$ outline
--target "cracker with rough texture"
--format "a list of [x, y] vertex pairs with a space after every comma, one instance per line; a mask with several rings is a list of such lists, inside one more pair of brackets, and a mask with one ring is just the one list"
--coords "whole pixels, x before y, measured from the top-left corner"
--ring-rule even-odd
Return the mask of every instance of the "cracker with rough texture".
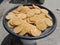
[[26, 18], [26, 21], [31, 24], [35, 22], [30, 21], [30, 18]]
[[13, 28], [15, 26], [13, 26], [11, 21], [8, 21], [7, 24], [9, 28]]
[[36, 9], [41, 9], [41, 8], [35, 5], [32, 6]]
[[26, 28], [28, 27], [28, 23], [26, 22], [24, 22], [19, 26], [24, 28], [22, 30], [19, 34], [20, 35], [25, 35], [28, 31]]
[[47, 26], [43, 20], [37, 20], [35, 24], [36, 24], [36, 27], [40, 30], [44, 31], [47, 27]]
[[38, 9], [30, 9], [36, 14], [34, 15], [39, 14], [42, 12]]
[[44, 15], [45, 14], [46, 17], [50, 19], [52, 19], [48, 13], [49, 12], [45, 9], [41, 9], [41, 11]]
[[15, 27], [14, 30], [15, 33], [21, 33], [21, 35], [25, 33], [24, 30], [27, 30], [25, 29], [26, 25], [26, 22], [25, 21], [21, 21], [21, 24]]
[[34, 9], [34, 7], [32, 6], [27, 6], [31, 9]]
[[12, 19], [8, 21], [9, 24], [14, 27], [16, 25], [13, 24], [13, 20]]
[[14, 28], [14, 32], [17, 33], [21, 32], [23, 28], [22, 26], [18, 26]]
[[35, 22], [38, 20], [42, 19], [42, 21], [45, 17], [46, 16], [39, 14], [41, 15], [36, 15], [30, 18], [30, 21]]
[[15, 25], [20, 25], [24, 20], [21, 19], [16, 17], [17, 18], [12, 19], [13, 21], [11, 22]]
[[23, 8], [25, 6], [22, 5], [20, 6], [16, 9], [16, 10], [20, 12]]
[[47, 17], [45, 18], [48, 18], [52, 20], [51, 16], [48, 14], [44, 15]]
[[31, 16], [30, 21], [34, 22], [38, 19], [38, 15], [36, 15], [32, 17]]
[[24, 19], [28, 16], [25, 15], [27, 14], [21, 13], [17, 15], [17, 18]]
[[45, 18], [45, 22], [47, 25], [48, 26], [52, 26], [53, 24], [52, 20], [48, 19], [50, 18]]
[[32, 28], [32, 31], [31, 29], [29, 34], [31, 34], [33, 36], [40, 36], [41, 35], [41, 31], [39, 30], [34, 26], [30, 28]]
[[15, 14], [19, 14], [20, 12], [16, 10], [11, 11]]
[[[22, 27], [23, 27], [22, 31], [19, 33], [19, 35], [23, 35], [27, 33], [31, 34], [32, 36], [39, 36], [42, 33], [36, 28], [37, 27], [26, 22], [24, 22]], [[33, 32], [35, 32], [33, 33]], [[35, 34], [34, 34], [35, 33]]]
[[15, 14], [11, 12], [10, 11], [6, 17], [7, 20], [14, 19], [12, 18], [16, 17], [16, 14]]
[[33, 36], [37, 36], [41, 35], [41, 32], [35, 27], [37, 26], [32, 25], [28, 23], [27, 22], [25, 29], [29, 32], [26, 32]]
[[35, 12], [33, 10], [29, 10], [26, 14], [27, 14], [27, 17], [31, 17], [35, 15]]
[[41, 9], [41, 12], [47, 14], [48, 14], [48, 11], [45, 9]]
[[19, 34], [20, 35], [25, 35], [27, 32], [28, 31], [23, 29]]
[[29, 10], [30, 10], [28, 6], [24, 6], [22, 10], [19, 12], [27, 14], [25, 13], [29, 12]]

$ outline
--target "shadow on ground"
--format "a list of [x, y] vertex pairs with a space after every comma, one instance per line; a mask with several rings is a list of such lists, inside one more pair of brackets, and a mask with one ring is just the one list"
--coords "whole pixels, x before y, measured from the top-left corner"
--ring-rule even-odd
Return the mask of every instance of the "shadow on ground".
[[1, 45], [23, 45], [21, 41], [13, 37], [9, 34], [9, 35], [6, 36], [2, 42]]

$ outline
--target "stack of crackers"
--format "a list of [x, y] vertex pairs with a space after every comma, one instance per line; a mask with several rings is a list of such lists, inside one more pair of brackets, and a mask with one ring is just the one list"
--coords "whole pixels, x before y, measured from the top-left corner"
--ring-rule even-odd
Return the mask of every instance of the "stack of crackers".
[[52, 26], [53, 24], [52, 19], [49, 15], [48, 13], [50, 13], [45, 9], [43, 9], [39, 7], [34, 5], [30, 6], [22, 6], [24, 5], [20, 6], [14, 10], [8, 13], [7, 17], [6, 15], [6, 20], [8, 20], [7, 25], [9, 26], [7, 27], [13, 28], [14, 32], [20, 35], [31, 34], [29, 35], [36, 36], [40, 36], [43, 30], [44, 32], [47, 28]]

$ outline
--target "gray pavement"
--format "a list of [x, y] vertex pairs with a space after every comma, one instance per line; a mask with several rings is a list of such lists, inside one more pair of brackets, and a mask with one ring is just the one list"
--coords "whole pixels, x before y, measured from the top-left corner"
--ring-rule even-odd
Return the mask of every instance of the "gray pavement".
[[[44, 2], [43, 6], [48, 8], [49, 9], [53, 12], [57, 19], [57, 28], [56, 29], [52, 34], [45, 38], [37, 40], [37, 45], [60, 45], [60, 5], [59, 7], [60, 3], [60, 0], [45, 0], [45, 4]], [[4, 2], [0, 5], [0, 15], [1, 19], [0, 20], [0, 45], [1, 45], [1, 43], [3, 40], [8, 34], [3, 27], [2, 22], [2, 17], [1, 17], [4, 11], [7, 9], [11, 8], [11, 7], [16, 5], [14, 4], [10, 4], [6, 1]], [[58, 11], [56, 10], [59, 9]]]

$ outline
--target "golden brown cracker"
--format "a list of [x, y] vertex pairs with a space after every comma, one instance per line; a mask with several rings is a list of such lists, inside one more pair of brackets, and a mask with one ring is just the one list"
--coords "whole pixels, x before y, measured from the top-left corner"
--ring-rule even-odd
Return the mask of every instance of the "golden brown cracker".
[[45, 18], [45, 22], [47, 25], [48, 26], [52, 26], [53, 24], [52, 20], [48, 19], [50, 18]]
[[18, 26], [14, 28], [14, 32], [16, 33], [20, 33], [21, 32], [22, 34], [24, 29], [25, 31], [25, 27], [26, 25], [23, 21], [20, 26], [19, 24]]
[[23, 28], [22, 26], [18, 26], [14, 28], [14, 32], [17, 33], [21, 32]]
[[12, 19], [17, 16], [14, 15], [17, 15], [11, 12], [10, 11], [6, 17], [7, 21], [8, 20]]
[[9, 28], [13, 28], [15, 26], [11, 25], [11, 22], [9, 21], [8, 20], [7, 24]]
[[28, 30], [25, 29], [28, 28], [23, 25], [22, 27], [23, 27], [22, 31], [18, 34], [21, 35], [25, 35], [26, 34]]
[[35, 21], [45, 18], [43, 15], [36, 15], [32, 17], [29, 19], [33, 22], [37, 22]]
[[48, 14], [48, 11], [45, 9], [41, 9], [41, 12], [47, 14]]
[[15, 24], [14, 26], [13, 21], [12, 19], [8, 21], [10, 25], [12, 25], [14, 28]]
[[16, 10], [20, 12], [23, 8], [25, 6], [22, 5], [20, 6], [16, 9]]
[[38, 29], [43, 31], [44, 30], [48, 27], [47, 26], [43, 20], [37, 20], [36, 22], [36, 26]]
[[41, 9], [41, 8], [35, 5], [32, 6], [36, 9]]
[[30, 10], [28, 6], [24, 6], [22, 10], [21, 9], [21, 13], [25, 13], [25, 14]]
[[26, 14], [27, 14], [27, 17], [31, 17], [35, 15], [33, 14], [35, 14], [33, 10], [29, 10]]
[[39, 14], [42, 12], [38, 9], [30, 9], [36, 14], [34, 15]]
[[18, 14], [21, 13], [16, 10], [11, 11], [15, 14]]
[[36, 28], [36, 26], [29, 24], [28, 23], [26, 30], [27, 28], [28, 32], [26, 32], [33, 36], [39, 36], [40, 35], [40, 31]]
[[12, 22], [14, 25], [20, 25], [23, 21], [23, 20], [18, 18], [14, 18]]
[[34, 22], [38, 19], [37, 15], [36, 15], [32, 17], [31, 16], [30, 21]]
[[33, 6], [27, 6], [31, 9], [34, 9]]
[[30, 18], [26, 18], [26, 21], [31, 24], [35, 22], [30, 21]]
[[19, 35], [23, 35], [27, 33], [28, 31], [27, 27], [28, 29], [28, 23], [27, 22], [23, 22], [20, 26], [24, 28], [22, 30], [19, 34]]
[[41, 31], [40, 31], [36, 29], [35, 30], [31, 30], [31, 35], [34, 36], [40, 36], [41, 35]]
[[41, 35], [41, 31], [36, 28], [36, 26], [32, 26], [30, 32], [31, 35], [34, 36], [40, 36]]
[[46, 18], [52, 19], [50, 15], [48, 14], [44, 15], [46, 16]]
[[17, 15], [17, 18], [24, 19], [26, 18], [26, 14], [22, 13], [21, 13]]

